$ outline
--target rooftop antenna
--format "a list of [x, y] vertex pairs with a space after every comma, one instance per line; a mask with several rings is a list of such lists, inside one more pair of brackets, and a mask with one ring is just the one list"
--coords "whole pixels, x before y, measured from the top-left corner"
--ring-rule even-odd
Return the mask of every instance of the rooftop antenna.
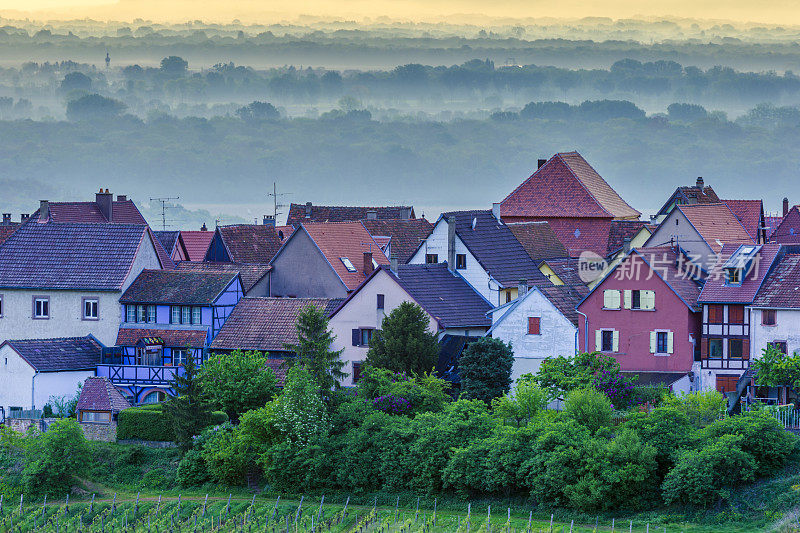
[[277, 223], [277, 216], [282, 213], [278, 211], [278, 207], [285, 207], [285, 204], [278, 204], [278, 197], [285, 196], [292, 193], [277, 193], [277, 189], [276, 182], [273, 182], [273, 192], [268, 194], [269, 197], [272, 197], [274, 205], [273, 215], [276, 225]]
[[158, 201], [161, 205], [162, 231], [166, 230], [168, 226], [167, 222], [166, 213], [168, 209], [173, 209], [176, 207], [173, 205], [168, 205], [168, 202], [175, 200], [179, 200], [181, 197], [160, 197], [156, 198], [150, 198], [150, 201]]

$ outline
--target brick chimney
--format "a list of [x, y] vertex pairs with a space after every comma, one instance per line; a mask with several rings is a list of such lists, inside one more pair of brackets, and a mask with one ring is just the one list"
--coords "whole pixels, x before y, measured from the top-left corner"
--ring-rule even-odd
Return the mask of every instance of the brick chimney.
[[200, 231], [208, 231], [208, 229], [205, 222], [201, 225]]
[[448, 226], [448, 235], [447, 246], [448, 244], [447, 253], [447, 261], [448, 269], [453, 273], [455, 269], [456, 252], [455, 250], [456, 228], [456, 220], [454, 216], [450, 216], [447, 220]]
[[50, 216], [49, 201], [47, 200], [40, 200], [39, 217], [39, 222], [45, 222], [49, 221]]
[[373, 256], [372, 252], [363, 252], [363, 270], [366, 276], [371, 275], [374, 269], [373, 262]]
[[11, 213], [3, 213], [2, 216], [2, 224], [6, 226], [10, 225], [11, 221]]
[[696, 187], [702, 191], [704, 188], [704, 181], [703, 177], [697, 177], [696, 183]]
[[113, 194], [110, 193], [108, 189], [103, 190], [102, 187], [96, 195], [96, 203], [100, 211], [110, 223], [113, 219]]
[[118, 195], [117, 197], [117, 201], [119, 202], [123, 202], [127, 201], [127, 196], [125, 195]]
[[275, 220], [274, 216], [268, 215], [264, 215], [263, 218], [262, 224], [265, 226], [270, 226], [275, 227]]
[[547, 160], [548, 159], [538, 159], [537, 164], [537, 170], [539, 169], [546, 164]]
[[28, 214], [24, 213], [20, 215], [20, 219], [21, 223], [24, 223], [28, 221], [30, 217], [30, 214]]
[[789, 209], [789, 201], [787, 197], [784, 197], [783, 202], [783, 214], [784, 218], [788, 213]]
[[307, 202], [305, 206], [305, 218], [311, 218], [312, 204], [312, 202]]

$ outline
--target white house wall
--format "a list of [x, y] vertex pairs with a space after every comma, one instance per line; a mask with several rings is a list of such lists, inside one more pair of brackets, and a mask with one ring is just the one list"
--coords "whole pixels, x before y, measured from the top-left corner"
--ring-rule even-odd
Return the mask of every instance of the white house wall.
[[646, 246], [650, 247], [674, 244], [686, 251], [692, 258], [699, 257], [702, 265], [708, 269], [716, 262], [716, 255], [681, 211], [674, 209], [658, 227], [647, 241]]
[[800, 352], [800, 310], [776, 310], [776, 324], [772, 326], [762, 325], [762, 309], [751, 309], [751, 328], [750, 341], [751, 358], [756, 359], [761, 357], [763, 349], [771, 342], [786, 342], [788, 354]]

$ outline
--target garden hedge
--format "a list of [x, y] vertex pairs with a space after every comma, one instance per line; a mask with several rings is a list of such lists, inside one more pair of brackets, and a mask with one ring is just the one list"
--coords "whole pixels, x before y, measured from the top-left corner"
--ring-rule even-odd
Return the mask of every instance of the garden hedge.
[[[149, 405], [133, 407], [120, 412], [118, 416], [117, 439], [122, 440], [134, 439], [152, 441], [174, 441], [175, 437], [173, 428], [160, 404]], [[222, 411], [211, 412], [211, 425], [218, 425], [228, 421], [228, 416]]]

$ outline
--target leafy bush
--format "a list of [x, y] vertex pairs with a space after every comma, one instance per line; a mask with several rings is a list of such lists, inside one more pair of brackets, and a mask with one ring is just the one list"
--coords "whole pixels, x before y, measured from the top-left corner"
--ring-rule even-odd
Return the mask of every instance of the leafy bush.
[[380, 396], [374, 399], [372, 403], [375, 409], [391, 414], [396, 414], [400, 415], [405, 414], [410, 410], [410, 402], [404, 398], [391, 395], [387, 395], [385, 396]]
[[656, 449], [656, 460], [658, 464], [658, 474], [661, 479], [673, 466], [678, 455], [685, 449], [694, 447], [698, 438], [696, 426], [692, 423], [685, 411], [674, 406], [661, 406], [648, 413], [639, 412], [630, 414], [625, 422], [624, 427], [637, 432], [642, 439]]
[[479, 399], [488, 403], [508, 392], [511, 384], [511, 372], [514, 361], [513, 351], [510, 344], [506, 344], [502, 340], [489, 337], [483, 337], [477, 341], [468, 345], [458, 361], [459, 373], [461, 380], [461, 396], [466, 399]]
[[180, 461], [177, 471], [176, 480], [179, 486], [186, 488], [201, 486], [210, 480], [207, 466], [201, 452], [193, 448], [187, 452]]
[[[134, 407], [121, 411], [118, 416], [117, 440], [127, 440], [164, 441], [173, 442], [175, 438], [174, 430], [161, 404], [154, 404]], [[211, 412], [210, 420], [212, 425], [218, 425], [228, 420], [226, 413], [219, 411]]]
[[578, 389], [570, 392], [567, 396], [564, 408], [565, 415], [593, 431], [597, 431], [601, 428], [610, 424], [613, 411], [613, 407], [608, 397], [604, 394], [593, 389]]
[[381, 396], [391, 396], [404, 398], [409, 401], [410, 407], [406, 414], [411, 416], [424, 412], [440, 412], [451, 399], [447, 392], [451, 384], [429, 373], [425, 373], [412, 378], [403, 373], [397, 373], [387, 369], [366, 367], [359, 384], [358, 392], [360, 397], [369, 400], [373, 400]]
[[669, 396], [665, 398], [665, 404], [681, 410], [685, 413], [691, 422], [697, 427], [704, 427], [716, 420], [724, 413], [727, 406], [727, 401], [721, 393], [715, 390], [708, 390], [710, 391], [695, 392], [678, 396]]
[[146, 472], [142, 478], [140, 486], [145, 489], [158, 490], [166, 489], [170, 488], [171, 484], [170, 480], [167, 477], [164, 470], [159, 468], [155, 468]]
[[619, 373], [611, 370], [601, 370], [592, 377], [591, 386], [598, 391], [606, 395], [610, 400], [613, 408], [624, 409], [630, 406], [633, 402], [633, 391], [634, 387], [631, 378], [626, 377]]
[[237, 420], [240, 415], [248, 410], [262, 407], [277, 394], [277, 379], [273, 371], [268, 365], [268, 354], [256, 351], [243, 352], [238, 350], [227, 354], [214, 354], [200, 369], [198, 378], [203, 391], [208, 394], [213, 403], [233, 420]]
[[48, 431], [38, 436], [25, 437], [29, 442], [25, 450], [25, 465], [23, 471], [23, 480], [26, 491], [39, 494], [48, 493], [64, 494], [69, 492], [75, 476], [80, 476], [86, 471], [91, 461], [91, 453], [81, 427], [75, 419], [59, 419], [51, 424]]
[[208, 473], [215, 481], [230, 485], [240, 484], [244, 480], [246, 472], [253, 458], [242, 451], [239, 430], [229, 422], [218, 426], [209, 428], [203, 432], [203, 437], [199, 446], [202, 459], [206, 464]]
[[593, 377], [606, 371], [612, 375], [618, 375], [620, 371], [620, 365], [613, 356], [596, 352], [584, 352], [568, 357], [562, 356], [545, 359], [535, 377], [536, 382], [548, 393], [551, 399], [557, 398], [575, 389], [583, 389], [591, 387]]
[[532, 374], [525, 374], [517, 380], [512, 392], [492, 401], [492, 410], [495, 417], [505, 421], [513, 419], [518, 427], [532, 419], [546, 406], [547, 400], [546, 392], [538, 386]]
[[274, 413], [275, 427], [283, 436], [286, 440], [297, 443], [302, 446], [314, 443], [323, 438], [329, 429], [329, 418], [319, 393], [318, 387], [311, 375], [304, 367], [296, 366], [287, 371], [284, 389], [280, 396], [273, 401], [270, 406]]
[[436, 337], [429, 329], [429, 319], [427, 314], [419, 305], [409, 302], [404, 302], [397, 307], [384, 317], [380, 329], [375, 332], [370, 342], [370, 347], [366, 357], [366, 366], [389, 369], [397, 372], [416, 373], [429, 372], [435, 365], [439, 350]]

